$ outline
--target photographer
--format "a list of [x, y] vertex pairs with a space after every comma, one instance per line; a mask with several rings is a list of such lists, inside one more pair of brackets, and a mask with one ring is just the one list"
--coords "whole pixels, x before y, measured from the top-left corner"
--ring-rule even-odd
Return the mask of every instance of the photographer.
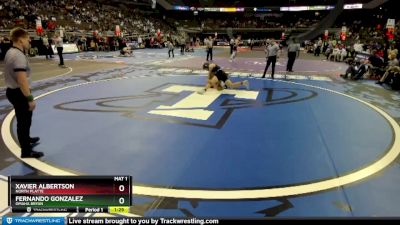
[[368, 68], [367, 64], [370, 62], [367, 60], [360, 60], [359, 62], [357, 61], [350, 61], [349, 64], [350, 64], [344, 75], [339, 75], [342, 77], [346, 79], [350, 76], [350, 79], [357, 80], [363, 77], [366, 72], [367, 72]]

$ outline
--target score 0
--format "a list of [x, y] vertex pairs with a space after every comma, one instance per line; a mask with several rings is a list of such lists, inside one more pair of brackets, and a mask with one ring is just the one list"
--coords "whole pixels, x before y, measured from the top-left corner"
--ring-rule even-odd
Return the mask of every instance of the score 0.
[[114, 193], [117, 197], [118, 195], [117, 201], [118, 205], [130, 205], [131, 199], [131, 177], [129, 176], [117, 176], [115, 177], [114, 178]]

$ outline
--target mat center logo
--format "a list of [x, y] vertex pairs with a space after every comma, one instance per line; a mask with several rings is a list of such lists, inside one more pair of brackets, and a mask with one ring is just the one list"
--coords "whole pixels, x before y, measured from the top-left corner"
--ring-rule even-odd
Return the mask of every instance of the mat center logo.
[[173, 123], [219, 129], [223, 127], [235, 110], [249, 109], [256, 110], [262, 107], [302, 101], [318, 96], [315, 91], [296, 88], [262, 88], [258, 90], [228, 89], [220, 91], [212, 89], [207, 90], [204, 94], [196, 93], [204, 88], [200, 86], [167, 83], [146, 91], [142, 94], [136, 95], [127, 95], [111, 97], [106, 97], [94, 99], [86, 99], [58, 104], [54, 106], [57, 109], [70, 111], [91, 112], [118, 113], [126, 118], [145, 120], [149, 121], [154, 120], [159, 120]]
[[150, 111], [147, 113], [158, 115], [170, 116], [183, 118], [197, 120], [207, 120], [213, 115], [214, 111], [208, 107], [220, 97], [221, 95], [226, 94], [232, 95], [234, 99], [243, 99], [256, 101], [259, 91], [237, 90], [228, 90], [218, 91], [213, 89], [209, 89], [206, 93], [202, 94], [198, 94], [197, 91], [199, 91], [199, 87], [192, 86], [178, 85], [173, 85], [161, 91], [168, 93], [174, 93], [178, 94], [187, 91], [194, 92], [171, 106], [163, 105], [158, 106], [155, 110]]

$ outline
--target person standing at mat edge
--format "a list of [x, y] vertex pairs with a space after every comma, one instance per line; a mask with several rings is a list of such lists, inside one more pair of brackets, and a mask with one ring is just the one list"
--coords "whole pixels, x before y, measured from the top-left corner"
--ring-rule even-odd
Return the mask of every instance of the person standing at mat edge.
[[57, 52], [59, 56], [60, 61], [59, 66], [64, 67], [65, 67], [62, 53], [63, 51], [63, 40], [61, 36], [57, 33], [54, 38], [55, 47], [57, 48]]
[[267, 61], [266, 65], [262, 78], [265, 78], [266, 73], [271, 63], [272, 63], [272, 69], [271, 78], [274, 79], [275, 66], [277, 58], [278, 52], [280, 49], [278, 45], [275, 41], [270, 41], [270, 43], [267, 43], [265, 50]]
[[11, 30], [10, 34], [13, 45], [11, 49], [6, 53], [5, 60], [4, 78], [6, 87], [6, 95], [11, 104], [14, 106], [17, 123], [17, 134], [21, 149], [21, 158], [38, 158], [44, 155], [42, 152], [37, 152], [32, 150], [32, 145], [36, 144], [41, 139], [38, 137], [30, 137], [30, 129], [32, 121], [32, 113], [36, 106], [36, 103], [30, 89], [31, 81], [31, 72], [28, 60], [24, 52], [29, 50], [30, 42], [29, 34], [23, 28], [16, 28]]
[[206, 61], [209, 61], [209, 57], [211, 62], [212, 60], [213, 62], [213, 48], [214, 42], [216, 37], [209, 36], [209, 37], [205, 42], [207, 54]]
[[288, 46], [288, 59], [286, 71], [289, 72], [293, 72], [293, 66], [296, 58], [298, 58], [300, 53], [300, 44], [297, 43], [295, 38], [291, 38], [290, 41], [291, 41], [289, 45]]

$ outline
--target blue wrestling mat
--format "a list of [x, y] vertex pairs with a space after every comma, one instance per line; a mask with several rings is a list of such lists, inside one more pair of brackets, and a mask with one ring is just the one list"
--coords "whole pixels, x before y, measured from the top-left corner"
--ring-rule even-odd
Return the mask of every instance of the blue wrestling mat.
[[[238, 94], [250, 92], [248, 98], [236, 97], [232, 94], [208, 93], [202, 96], [191, 90], [200, 86], [205, 78], [164, 77], [162, 78], [143, 78], [121, 79], [93, 83], [63, 90], [42, 98], [38, 102], [39, 107], [35, 113], [32, 133], [43, 137], [39, 148], [46, 153], [44, 160], [52, 164], [87, 174], [131, 174], [136, 182], [152, 185], [174, 187], [216, 189], [234, 189], [268, 187], [306, 183], [343, 175], [371, 163], [384, 155], [392, 143], [392, 131], [390, 126], [381, 115], [357, 101], [324, 91], [289, 83], [266, 81], [252, 81], [252, 91], [240, 90]], [[195, 98], [207, 98], [211, 98], [207, 107], [196, 107]], [[182, 105], [186, 103], [192, 105], [157, 110], [161, 106]], [[202, 111], [213, 112], [207, 119], [199, 118]], [[183, 111], [181, 116], [167, 114]], [[178, 92], [167, 90], [176, 87]], [[363, 132], [368, 129], [375, 132]], [[366, 121], [376, 121], [373, 124]]]

